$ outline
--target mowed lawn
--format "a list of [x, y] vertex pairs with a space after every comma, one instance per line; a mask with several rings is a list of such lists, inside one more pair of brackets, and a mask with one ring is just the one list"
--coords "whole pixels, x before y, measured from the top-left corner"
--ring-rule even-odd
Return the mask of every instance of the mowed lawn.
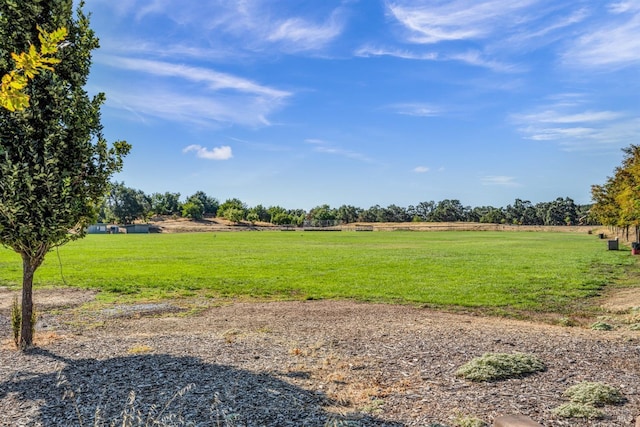
[[[60, 264], [56, 250], [49, 253], [44, 264], [36, 273], [35, 286], [64, 285], [62, 274], [68, 286], [101, 289], [101, 298], [111, 299], [116, 295], [126, 298], [143, 299], [200, 294], [211, 297], [250, 297], [288, 299], [348, 298], [369, 301], [415, 303], [432, 305], [563, 312], [582, 306], [589, 297], [597, 296], [605, 286], [624, 274], [625, 269], [636, 262], [628, 250], [608, 251], [605, 241], [586, 234], [539, 232], [350, 232], [258, 231], [239, 232], [132, 235], [92, 235], [59, 248]], [[21, 262], [19, 256], [7, 249], [0, 249], [0, 285], [18, 286], [21, 279]]]

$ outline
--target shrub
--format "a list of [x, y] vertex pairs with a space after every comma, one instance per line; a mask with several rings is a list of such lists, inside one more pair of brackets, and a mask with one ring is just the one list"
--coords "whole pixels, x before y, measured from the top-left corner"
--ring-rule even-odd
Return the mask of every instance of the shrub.
[[616, 389], [603, 383], [595, 382], [582, 382], [571, 387], [562, 394], [571, 401], [562, 405], [552, 411], [555, 415], [567, 418], [586, 418], [591, 419], [603, 417], [605, 413], [595, 407], [607, 405], [624, 403], [625, 399], [621, 393]]
[[186, 203], [182, 206], [182, 216], [188, 218], [196, 220], [201, 220], [204, 215], [204, 208], [202, 204], [195, 201], [191, 201]]
[[597, 321], [591, 325], [591, 330], [609, 331], [613, 329], [613, 326], [603, 321]]
[[521, 353], [505, 354], [507, 353], [487, 353], [482, 356], [474, 359], [459, 368], [456, 372], [456, 376], [462, 377], [469, 380], [478, 382], [485, 381], [494, 381], [520, 377], [537, 372], [543, 371], [547, 368], [544, 363], [534, 355]]
[[552, 410], [552, 414], [565, 418], [581, 418], [594, 419], [603, 417], [604, 413], [600, 410], [590, 405], [583, 404], [574, 402], [570, 402], [561, 405], [558, 407]]
[[459, 427], [487, 427], [487, 423], [486, 423], [480, 419], [472, 417], [463, 417], [465, 418], [458, 419], [456, 422], [456, 426]]
[[571, 402], [585, 404], [595, 406], [602, 406], [606, 404], [619, 404], [624, 402], [624, 397], [617, 389], [599, 382], [582, 382], [567, 389], [563, 394], [565, 397], [569, 398]]

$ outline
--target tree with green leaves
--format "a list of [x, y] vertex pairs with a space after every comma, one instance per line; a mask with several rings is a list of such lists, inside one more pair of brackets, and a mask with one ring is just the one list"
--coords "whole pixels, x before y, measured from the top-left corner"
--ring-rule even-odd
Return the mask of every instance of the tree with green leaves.
[[606, 183], [601, 186], [596, 185], [592, 186], [592, 197], [595, 202], [592, 208], [592, 213], [605, 225], [622, 229], [626, 232], [628, 238], [629, 226], [635, 226], [636, 241], [640, 240], [640, 145], [631, 145], [623, 149], [624, 157], [621, 165], [615, 169], [614, 177], [609, 177]]
[[227, 219], [234, 222], [239, 222], [243, 220], [248, 212], [247, 204], [236, 198], [226, 199], [226, 201], [220, 205], [217, 211], [217, 216], [223, 218]]
[[201, 201], [197, 198], [191, 198], [185, 202], [182, 206], [182, 216], [185, 218], [189, 218], [195, 220], [202, 220], [204, 216], [204, 207]]
[[105, 98], [103, 93], [90, 98], [84, 89], [91, 64], [91, 52], [98, 47], [98, 42], [80, 5], [74, 13], [72, 0], [8, 0], [0, 2], [0, 75], [6, 75], [17, 68], [13, 56], [16, 52], [29, 52], [33, 45], [39, 52], [42, 45], [40, 27], [45, 34], [60, 28], [67, 28], [64, 46], [54, 54], [59, 62], [39, 71], [22, 90], [28, 97], [30, 104], [21, 110], [0, 109], [0, 243], [12, 249], [22, 257], [23, 270], [20, 337], [19, 345], [22, 350], [33, 346], [33, 327], [32, 322], [33, 304], [32, 293], [34, 274], [51, 249], [84, 236], [87, 225], [94, 221], [113, 174], [121, 169], [123, 157], [129, 152], [130, 146], [121, 140], [109, 146], [103, 135], [100, 120], [100, 107]]
[[181, 213], [180, 193], [164, 192], [166, 193], [153, 193], [151, 196], [151, 210], [154, 214], [159, 215], [171, 215]]
[[216, 198], [208, 196], [204, 191], [198, 191], [187, 198], [187, 202], [193, 201], [195, 199], [199, 200], [203, 207], [203, 214], [206, 215], [216, 216], [218, 210], [220, 205], [219, 201]]
[[108, 210], [115, 221], [121, 224], [128, 225], [139, 219], [144, 220], [150, 216], [152, 207], [152, 198], [148, 196], [141, 190], [128, 187], [123, 183], [114, 182], [111, 185], [110, 191], [106, 202]]

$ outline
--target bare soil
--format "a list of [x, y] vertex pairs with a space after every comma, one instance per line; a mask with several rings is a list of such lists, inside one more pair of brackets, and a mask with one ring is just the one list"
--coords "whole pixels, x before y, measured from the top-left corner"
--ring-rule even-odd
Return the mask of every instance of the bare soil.
[[[35, 300], [42, 312], [36, 336], [37, 348], [24, 354], [12, 349], [9, 309], [15, 291], [0, 288], [0, 337], [7, 337], [0, 350], [0, 426], [32, 425], [37, 426], [78, 425], [81, 416], [85, 425], [93, 425], [97, 407], [105, 418], [114, 417], [126, 406], [129, 391], [135, 391], [137, 408], [146, 411], [153, 403], [162, 407], [175, 392], [190, 384], [194, 386], [169, 404], [167, 411], [197, 425], [278, 426], [321, 426], [332, 420], [364, 426], [425, 426], [435, 422], [451, 426], [464, 417], [476, 417], [490, 423], [497, 415], [525, 414], [546, 426], [632, 426], [640, 411], [640, 333], [621, 324], [615, 331], [601, 331], [464, 314], [448, 313], [408, 306], [357, 303], [349, 301], [253, 302], [196, 298], [126, 306], [97, 305], [94, 292], [71, 289], [35, 290]], [[455, 376], [455, 371], [464, 363], [487, 352], [523, 352], [537, 354], [547, 365], [547, 371], [530, 376], [491, 383], [472, 383]], [[627, 399], [624, 405], [602, 407], [606, 417], [596, 420], [564, 419], [553, 416], [552, 409], [565, 402], [562, 391], [582, 381], [600, 381], [619, 389]], [[640, 300], [637, 291], [625, 290], [602, 303], [621, 315], [620, 309]]]

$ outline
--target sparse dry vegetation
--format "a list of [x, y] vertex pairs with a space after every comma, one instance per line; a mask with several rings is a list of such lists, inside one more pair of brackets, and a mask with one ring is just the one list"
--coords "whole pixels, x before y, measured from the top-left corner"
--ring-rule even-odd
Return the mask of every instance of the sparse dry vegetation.
[[456, 375], [465, 379], [477, 382], [486, 381], [496, 381], [511, 378], [516, 378], [546, 370], [546, 364], [534, 355], [521, 353], [487, 353], [482, 356], [474, 359], [462, 366], [456, 371]]
[[552, 411], [557, 416], [565, 418], [576, 418], [597, 419], [605, 416], [605, 412], [598, 408], [608, 405], [617, 405], [625, 402], [624, 396], [616, 389], [600, 382], [582, 382], [567, 389], [563, 394], [564, 398], [569, 398], [570, 402], [560, 405]]

